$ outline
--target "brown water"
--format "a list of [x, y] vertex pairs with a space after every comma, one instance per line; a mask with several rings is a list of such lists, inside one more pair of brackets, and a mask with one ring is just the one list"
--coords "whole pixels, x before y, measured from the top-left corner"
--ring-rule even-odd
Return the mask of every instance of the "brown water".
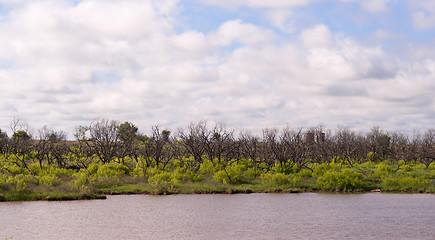
[[195, 239], [435, 239], [435, 195], [415, 194], [330, 194], [305, 193], [301, 194], [263, 194], [231, 195], [187, 195], [153, 196], [143, 195], [109, 196], [107, 200], [48, 202], [16, 202], [0, 203], [0, 240], [12, 236], [12, 240], [25, 239]]

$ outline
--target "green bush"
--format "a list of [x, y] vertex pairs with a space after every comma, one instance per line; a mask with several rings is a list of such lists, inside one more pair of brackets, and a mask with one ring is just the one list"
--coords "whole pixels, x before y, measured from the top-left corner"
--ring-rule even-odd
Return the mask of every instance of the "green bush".
[[2, 188], [5, 188], [9, 190], [21, 192], [22, 192], [28, 189], [27, 188], [28, 184], [32, 184], [36, 185], [38, 184], [38, 180], [35, 176], [29, 175], [20, 174], [18, 175], [12, 176], [10, 175], [4, 178], [2, 178]]
[[276, 172], [277, 173], [281, 173], [288, 174], [293, 173], [298, 171], [298, 167], [295, 165], [291, 164], [291, 162], [287, 164], [283, 164], [275, 163], [273, 167], [272, 166], [272, 171]]
[[263, 172], [262, 171], [262, 170], [255, 167], [250, 167], [252, 168], [248, 168], [245, 172], [245, 176], [251, 181], [261, 176]]
[[247, 178], [243, 173], [246, 171], [246, 166], [245, 166], [241, 164], [231, 164], [233, 165], [226, 166], [225, 169], [216, 172], [213, 176], [214, 180], [225, 184], [237, 184], [246, 183], [248, 179]]
[[[116, 177], [120, 175], [129, 175], [131, 171], [130, 170], [129, 168], [121, 164], [120, 164], [110, 163], [112, 164], [108, 164], [100, 165], [96, 173], [99, 176], [103, 176], [107, 178], [112, 178]], [[93, 172], [91, 171], [90, 171], [91, 173]]]
[[159, 172], [161, 173], [156, 174], [148, 179], [148, 182], [156, 189], [157, 193], [161, 194], [165, 194], [174, 192], [177, 187], [181, 182], [181, 181], [175, 178], [173, 174], [166, 172]]
[[147, 170], [146, 166], [142, 160], [138, 161], [140, 162], [137, 162], [135, 167], [131, 173], [132, 176], [137, 177], [147, 177]]
[[224, 171], [226, 170], [221, 170], [217, 172], [213, 175], [213, 179], [218, 182], [226, 184], [230, 184], [231, 183], [230, 178], [226, 172]]
[[88, 168], [87, 168], [90, 174], [97, 174], [98, 171], [100, 166], [101, 165], [93, 163], [89, 165]]
[[317, 183], [320, 189], [330, 190], [341, 191], [361, 190], [366, 188], [366, 184], [364, 183], [362, 174], [354, 172], [349, 169], [344, 169], [341, 171], [337, 171], [333, 170], [325, 172], [324, 175], [317, 178]]
[[279, 172], [277, 173], [269, 172], [265, 174], [262, 174], [261, 178], [263, 181], [271, 183], [275, 185], [285, 185], [291, 182], [291, 178], [287, 175], [283, 173]]
[[8, 171], [9, 172], [15, 175], [22, 174], [28, 174], [28, 170], [24, 168], [22, 168], [16, 165], [9, 164], [5, 164], [3, 167], [3, 169], [7, 169]]
[[420, 177], [415, 178], [411, 177], [394, 177], [390, 176], [383, 179], [382, 180], [381, 185], [383, 190], [392, 191], [401, 191], [410, 190], [419, 191], [423, 191], [427, 189], [431, 181], [427, 179]]
[[371, 177], [374, 179], [381, 179], [392, 174], [392, 170], [391, 166], [388, 165], [382, 162], [381, 162], [375, 166], [375, 168], [374, 172]]
[[217, 169], [215, 168], [210, 160], [207, 159], [202, 162], [200, 166], [199, 171], [200, 174], [213, 174], [217, 172]]
[[58, 186], [62, 184], [63, 183], [61, 179], [55, 175], [53, 174], [46, 174], [48, 175], [39, 176], [37, 177], [39, 181], [39, 185], [42, 186]]
[[313, 171], [312, 171], [308, 169], [304, 169], [300, 170], [297, 174], [296, 172], [296, 176], [298, 176], [302, 178], [309, 178], [313, 176]]
[[333, 162], [329, 164], [324, 163], [319, 165], [314, 168], [312, 175], [313, 177], [317, 177], [322, 176], [328, 171], [340, 171], [341, 167], [340, 164], [338, 164]]
[[71, 181], [76, 187], [80, 187], [86, 185], [96, 185], [98, 181], [98, 177], [95, 175], [90, 174], [84, 170], [80, 170], [80, 171], [74, 174], [73, 176], [73, 180]]
[[402, 172], [409, 172], [413, 170], [413, 166], [410, 164], [405, 164], [401, 166], [400, 165], [399, 170]]

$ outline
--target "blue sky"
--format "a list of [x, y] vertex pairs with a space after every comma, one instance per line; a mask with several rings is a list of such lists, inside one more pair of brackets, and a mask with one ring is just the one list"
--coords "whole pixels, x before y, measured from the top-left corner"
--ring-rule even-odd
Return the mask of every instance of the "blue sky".
[[435, 2], [428, 0], [237, 0], [80, 0], [0, 0], [0, 80], [3, 86], [0, 104], [0, 129], [10, 132], [9, 123], [14, 116], [20, 116], [35, 136], [42, 126], [66, 131], [71, 138], [77, 125], [86, 125], [99, 118], [134, 122], [145, 133], [155, 124], [174, 130], [200, 120], [207, 120], [212, 123], [222, 121], [238, 129], [247, 129], [258, 132], [267, 127], [312, 127], [322, 123], [325, 127], [334, 129], [338, 126], [364, 131], [378, 125], [387, 131], [411, 132], [435, 127]]
[[[389, 39], [382, 42], [384, 45], [413, 42], [418, 43], [432, 43], [435, 37], [435, 31], [432, 29], [426, 29], [422, 30], [413, 28], [412, 16], [413, 12], [409, 11], [409, 6], [410, 2], [402, 1], [389, 1], [387, 4], [388, 9], [383, 11], [375, 12], [371, 12], [362, 8], [358, 2], [326, 1], [320, 1], [311, 5], [295, 7], [290, 9], [293, 13], [290, 19], [296, 23], [295, 32], [291, 33], [283, 31], [272, 24], [263, 14], [271, 9], [263, 8], [257, 8], [241, 7], [234, 9], [227, 9], [220, 6], [199, 4], [199, 1], [189, 0], [191, 1], [183, 1], [181, 14], [182, 23], [181, 30], [192, 29], [202, 32], [212, 32], [224, 22], [235, 19], [239, 19], [246, 23], [250, 23], [265, 28], [271, 29], [283, 37], [291, 39], [300, 31], [305, 27], [320, 23], [327, 25], [332, 32], [340, 33], [363, 40], [369, 40], [373, 34], [380, 30], [388, 30], [393, 36]], [[420, 7], [415, 9], [422, 10]]]

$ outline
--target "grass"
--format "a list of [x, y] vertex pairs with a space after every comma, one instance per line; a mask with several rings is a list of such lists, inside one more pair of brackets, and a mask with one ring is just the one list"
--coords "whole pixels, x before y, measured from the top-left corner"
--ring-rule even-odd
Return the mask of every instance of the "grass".
[[37, 175], [21, 172], [0, 174], [0, 201], [68, 200], [97, 199], [104, 199], [106, 195], [133, 194], [223, 194], [246, 193], [271, 193], [282, 192], [286, 193], [307, 192], [365, 192], [377, 189], [381, 192], [390, 192], [435, 193], [435, 163], [428, 168], [423, 165], [412, 163], [399, 165], [395, 163], [383, 162], [379, 163], [369, 162], [352, 166], [342, 165], [334, 162], [327, 164], [321, 164], [310, 166], [313, 171], [307, 169], [291, 170], [284, 173], [281, 168], [270, 169], [259, 174], [255, 174], [243, 165], [232, 166], [229, 172], [235, 181], [229, 184], [226, 175], [209, 167], [196, 173], [198, 177], [193, 176], [191, 172], [176, 167], [171, 170], [148, 169], [146, 175], [137, 175], [133, 172], [126, 172], [116, 165], [106, 166], [98, 166], [94, 165], [88, 169], [83, 169], [79, 171], [53, 169], [41, 172]]
[[101, 199], [106, 199], [106, 196], [104, 194], [92, 193], [68, 192], [30, 192], [32, 191], [24, 192], [10, 191], [0, 195], [0, 201], [34, 201], [43, 200], [52, 201], [75, 200], [80, 200]]

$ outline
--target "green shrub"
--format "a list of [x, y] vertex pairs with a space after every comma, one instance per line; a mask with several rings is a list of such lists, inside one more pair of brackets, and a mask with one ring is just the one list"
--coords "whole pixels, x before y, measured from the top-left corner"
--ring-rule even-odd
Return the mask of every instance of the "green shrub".
[[298, 176], [302, 178], [308, 178], [313, 176], [313, 171], [312, 171], [308, 169], [304, 169], [300, 170], [297, 174], [296, 172], [296, 176]]
[[377, 179], [381, 179], [387, 176], [391, 175], [392, 171], [392, 167], [382, 162], [381, 162], [375, 166], [375, 169], [373, 175], [372, 173], [372, 178]]
[[323, 176], [319, 176], [317, 179], [317, 183], [320, 189], [331, 190], [341, 191], [356, 190], [361, 190], [366, 188], [363, 178], [362, 174], [354, 172], [349, 169], [344, 169], [341, 171], [337, 171], [333, 170], [325, 172]]
[[272, 171], [276, 172], [277, 173], [281, 173], [288, 174], [293, 173], [298, 171], [298, 167], [297, 166], [290, 163], [288, 164], [283, 164], [275, 163], [273, 167], [272, 166]]
[[381, 186], [383, 190], [394, 191], [403, 191], [407, 190], [422, 191], [426, 190], [429, 185], [431, 181], [427, 179], [420, 177], [415, 178], [411, 177], [394, 177], [390, 176], [383, 179], [382, 178]]
[[270, 180], [271, 183], [279, 185], [284, 185], [289, 183], [290, 181], [290, 177], [284, 173], [278, 172], [279, 173], [272, 174]]
[[361, 167], [368, 168], [372, 169], [376, 167], [376, 163], [372, 161], [367, 161], [358, 165]]
[[9, 170], [7, 171], [15, 175], [22, 174], [28, 174], [28, 170], [24, 168], [22, 168], [16, 165], [6, 164], [8, 165], [3, 166], [3, 168]]
[[319, 165], [314, 168], [312, 175], [313, 177], [317, 177], [322, 176], [328, 171], [339, 171], [341, 167], [340, 164], [338, 164], [333, 162], [329, 164], [324, 163]]
[[259, 169], [255, 167], [250, 167], [252, 168], [248, 168], [245, 172], [245, 176], [250, 180], [253, 180], [261, 176], [263, 172]]
[[27, 186], [29, 183], [32, 184], [37, 185], [38, 183], [38, 179], [31, 175], [18, 174], [20, 175], [10, 176], [6, 177], [8, 178], [3, 178], [3, 188], [7, 188], [11, 190], [16, 191], [23, 192], [23, 191], [27, 190]]
[[161, 172], [157, 174], [156, 174], [148, 179], [148, 182], [156, 189], [157, 193], [162, 194], [172, 193], [181, 182], [181, 181], [175, 178], [173, 174], [166, 172]]
[[147, 177], [147, 170], [146, 166], [143, 162], [139, 161], [136, 165], [132, 172], [131, 173], [132, 176], [137, 177]]
[[210, 160], [207, 159], [202, 162], [199, 169], [199, 173], [204, 174], [213, 174], [217, 172], [217, 169], [215, 168]]
[[283, 173], [277, 173], [269, 172], [264, 174], [263, 174], [259, 177], [264, 181], [262, 182], [268, 183], [275, 186], [282, 186], [284, 185], [288, 187], [297, 187], [301, 188], [305, 187], [303, 184], [303, 180], [305, 179], [304, 174], [298, 175], [300, 174], [295, 174], [287, 175]]
[[148, 181], [151, 185], [156, 186], [162, 183], [172, 182], [172, 177], [171, 173], [166, 172], [162, 172], [160, 173], [156, 174], [148, 179]]
[[399, 168], [400, 171], [403, 172], [409, 172], [413, 170], [413, 168], [411, 164], [403, 164], [405, 165], [401, 165]]
[[185, 176], [187, 176], [190, 181], [193, 182], [202, 182], [205, 178], [203, 174], [193, 172], [193, 171], [188, 170], [187, 172], [186, 170]]
[[91, 175], [87, 172], [83, 170], [80, 170], [80, 171], [76, 173], [73, 175], [73, 179], [71, 182], [77, 187], [78, 187], [90, 184], [93, 185], [97, 183], [98, 179], [95, 175]]
[[62, 184], [63, 183], [60, 178], [55, 175], [49, 174], [41, 176], [39, 176], [37, 177], [39, 181], [39, 185], [42, 186], [58, 186]]
[[[103, 176], [107, 178], [112, 178], [116, 177], [120, 175], [129, 175], [130, 173], [131, 172], [129, 168], [121, 164], [109, 163], [111, 164], [107, 164], [101, 165], [97, 168], [97, 170], [96, 174], [99, 176]], [[91, 171], [90, 170], [91, 174], [94, 170], [92, 164], [90, 165]]]
[[213, 179], [218, 182], [226, 184], [230, 184], [231, 183], [230, 178], [226, 172], [224, 171], [226, 170], [221, 170], [217, 172], [213, 175]]
[[93, 163], [89, 165], [88, 168], [87, 168], [90, 174], [97, 174], [98, 170], [99, 170], [99, 168], [101, 165]]
[[215, 181], [220, 182], [226, 184], [235, 184], [246, 183], [247, 179], [243, 174], [247, 167], [241, 164], [234, 164], [232, 165], [226, 166], [224, 170], [221, 170], [215, 173], [213, 177]]

